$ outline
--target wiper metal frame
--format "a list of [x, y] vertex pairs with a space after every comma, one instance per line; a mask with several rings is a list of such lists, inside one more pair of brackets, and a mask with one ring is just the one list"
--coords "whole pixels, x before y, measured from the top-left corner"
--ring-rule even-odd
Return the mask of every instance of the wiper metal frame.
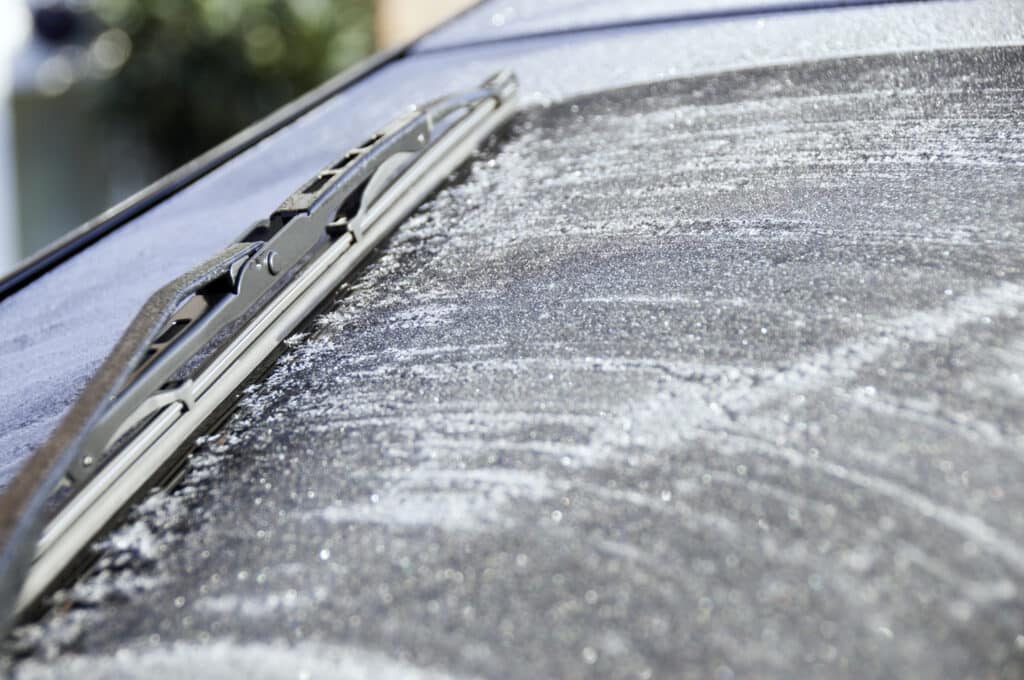
[[[129, 503], [186, 455], [197, 432], [228, 404], [247, 380], [388, 234], [477, 149], [513, 112], [517, 83], [513, 74], [502, 71], [471, 92], [442, 98], [409, 112], [305, 184], [263, 222], [213, 260], [154, 295], [52, 437], [36, 454], [50, 457], [14, 480], [8, 492], [17, 484], [35, 484], [31, 495], [6, 493], [0, 500], [0, 618], [8, 625], [34, 607], [97, 536]], [[62, 483], [69, 497], [51, 517], [47, 504]], [[217, 344], [185, 380], [177, 379], [212, 342]], [[80, 403], [100, 393], [102, 403]], [[231, 325], [245, 321], [239, 331]]]

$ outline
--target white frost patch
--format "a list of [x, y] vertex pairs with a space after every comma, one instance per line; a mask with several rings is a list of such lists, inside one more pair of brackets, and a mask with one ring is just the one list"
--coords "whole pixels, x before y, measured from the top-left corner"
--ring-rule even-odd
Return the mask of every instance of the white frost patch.
[[[718, 436], [723, 432], [743, 433], [746, 425], [760, 451], [785, 459], [790, 465], [810, 467], [877, 496], [888, 498], [970, 540], [999, 557], [1018, 573], [1024, 573], [1024, 550], [1012, 539], [984, 521], [958, 508], [942, 505], [925, 495], [876, 473], [870, 473], [833, 461], [819, 460], [783, 443], [785, 439], [781, 432], [774, 446], [766, 433], [779, 426], [776, 419], [757, 418], [757, 410], [776, 401], [796, 399], [854, 379], [863, 367], [907, 343], [937, 343], [970, 324], [985, 323], [993, 317], [1015, 318], [1024, 304], [1024, 286], [1006, 283], [958, 298], [944, 307], [916, 312], [892, 319], [879, 319], [875, 331], [831, 349], [808, 356], [755, 386], [742, 376], [728, 387], [700, 385], [682, 381], [659, 387], [652, 395], [629, 405], [629, 409], [595, 437], [595, 445], [606, 451], [628, 450], [635, 446], [665, 450], [693, 439]], [[666, 422], [674, 423], [672, 428], [664, 428]]]
[[393, 312], [392, 317], [397, 325], [403, 328], [421, 328], [438, 326], [448, 321], [450, 317], [457, 313], [459, 309], [458, 305], [422, 304], [411, 308]]
[[81, 680], [108, 678], [188, 678], [192, 680], [222, 678], [315, 680], [321, 678], [336, 680], [428, 680], [463, 677], [415, 666], [379, 653], [360, 649], [332, 647], [310, 643], [232, 644], [227, 641], [203, 645], [179, 643], [169, 647], [137, 648], [120, 650], [111, 656], [68, 655], [46, 665], [30, 660], [20, 666], [15, 677], [21, 679], [74, 678]]
[[1017, 340], [1004, 347], [994, 347], [990, 349], [992, 356], [1005, 370], [995, 371], [988, 375], [980, 378], [994, 387], [1005, 391], [1009, 400], [1019, 400], [1024, 394], [1024, 340]]
[[406, 527], [434, 526], [449, 531], [466, 531], [481, 530], [488, 526], [513, 521], [502, 510], [508, 503], [521, 500], [538, 501], [551, 496], [554, 492], [547, 478], [541, 474], [517, 470], [415, 470], [406, 474], [403, 479], [360, 503], [335, 504], [317, 512], [311, 516], [333, 523], [368, 523]]
[[165, 491], [161, 491], [148, 496], [137, 509], [137, 520], [121, 526], [96, 545], [102, 556], [98, 563], [98, 570], [88, 578], [76, 582], [65, 594], [73, 602], [99, 604], [115, 596], [127, 597], [154, 588], [163, 579], [129, 568], [133, 564], [157, 562], [169, 545], [166, 532], [179, 521], [187, 510], [181, 499]]
[[293, 590], [271, 593], [261, 597], [249, 594], [244, 596], [229, 594], [213, 597], [205, 597], [194, 603], [197, 610], [221, 615], [240, 616], [252, 619], [257, 619], [278, 616], [287, 611], [310, 609], [327, 598], [327, 590], [319, 586], [310, 594]]
[[[722, 384], [701, 384], [685, 379], [663, 385], [647, 398], [630, 404], [628, 410], [595, 437], [594, 445], [601, 450], [627, 450], [632, 446], [666, 449], [687, 441], [736, 428], [735, 417], [754, 414], [759, 409], [778, 400], [805, 398], [809, 394], [853, 379], [863, 367], [907, 343], [934, 343], [949, 337], [966, 325], [984, 322], [994, 317], [1017, 317], [1019, 307], [1024, 306], [1024, 288], [1010, 282], [969, 295], [965, 295], [940, 308], [913, 312], [893, 319], [879, 319], [875, 331], [838, 346], [807, 356], [766, 379], [762, 377], [755, 386], [750, 375], [737, 371]], [[666, 422], [674, 423], [672, 428], [664, 428]]]

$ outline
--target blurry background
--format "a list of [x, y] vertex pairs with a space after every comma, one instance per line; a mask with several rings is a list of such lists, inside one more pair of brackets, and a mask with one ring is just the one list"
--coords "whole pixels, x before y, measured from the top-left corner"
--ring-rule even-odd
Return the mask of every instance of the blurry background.
[[61, 0], [0, 0], [0, 273], [73, 228], [370, 53], [412, 39], [474, 0]]

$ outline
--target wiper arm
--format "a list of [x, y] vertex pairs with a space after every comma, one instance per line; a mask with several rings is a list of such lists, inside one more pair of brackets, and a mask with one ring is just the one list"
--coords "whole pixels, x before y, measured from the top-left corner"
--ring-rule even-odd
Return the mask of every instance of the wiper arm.
[[135, 497], [179, 466], [197, 432], [237, 396], [238, 388], [383, 238], [478, 147], [511, 113], [518, 83], [512, 74], [502, 71], [471, 91], [439, 99], [410, 111], [308, 181], [268, 217], [211, 260], [161, 289], [147, 302], [50, 438], [26, 463], [0, 500], [0, 619], [8, 624], [38, 602], [104, 527]]

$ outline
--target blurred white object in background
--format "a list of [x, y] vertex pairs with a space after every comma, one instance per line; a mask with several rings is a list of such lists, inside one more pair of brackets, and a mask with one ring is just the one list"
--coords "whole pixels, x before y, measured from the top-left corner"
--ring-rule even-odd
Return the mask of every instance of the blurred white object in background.
[[428, 2], [421, 0], [376, 0], [375, 36], [378, 49], [386, 49], [416, 38], [457, 13], [475, 4], [476, 0], [432, 0]]
[[[5, 159], [13, 158], [14, 201], [6, 209], [13, 216], [14, 234], [7, 242], [16, 246], [15, 261], [40, 250], [158, 176], [148, 144], [125, 125], [109, 125], [95, 106], [96, 84], [116, 74], [131, 53], [130, 39], [117, 29], [97, 32], [100, 27], [90, 20], [88, 0], [14, 0], [27, 22], [25, 33], [5, 57], [13, 76], [6, 90], [8, 127], [13, 129]], [[6, 14], [10, 0], [0, 0], [0, 19]]]
[[14, 153], [15, 143], [12, 110], [12, 98], [14, 77], [13, 56], [27, 38], [31, 29], [31, 16], [25, 3], [20, 0], [6, 0], [0, 3], [0, 273], [9, 270], [19, 259], [20, 248], [16, 198], [15, 158]]

